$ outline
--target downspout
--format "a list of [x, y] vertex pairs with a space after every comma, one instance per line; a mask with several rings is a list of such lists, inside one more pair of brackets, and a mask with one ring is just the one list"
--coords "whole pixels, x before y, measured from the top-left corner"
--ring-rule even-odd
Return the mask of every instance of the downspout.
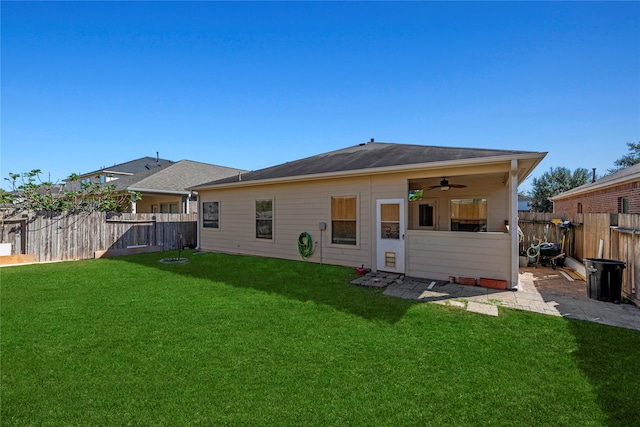
[[518, 224], [518, 196], [517, 192], [518, 184], [518, 159], [512, 159], [511, 164], [509, 186], [510, 202], [509, 219], [511, 238], [510, 264], [511, 276], [511, 290], [518, 290], [519, 280], [519, 247]]
[[202, 223], [201, 220], [202, 211], [199, 200], [199, 193], [196, 193], [197, 213], [197, 221], [196, 228], [197, 240], [196, 249], [200, 251], [201, 234], [200, 236], [201, 231], [200, 224]]

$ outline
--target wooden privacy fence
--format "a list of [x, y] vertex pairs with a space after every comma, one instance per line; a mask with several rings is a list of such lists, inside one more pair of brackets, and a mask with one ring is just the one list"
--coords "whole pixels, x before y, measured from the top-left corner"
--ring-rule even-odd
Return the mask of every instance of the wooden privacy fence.
[[[619, 214], [599, 213], [575, 214], [568, 218], [562, 215], [551, 213], [525, 212], [519, 212], [519, 225], [525, 237], [520, 244], [520, 250], [526, 250], [531, 244], [547, 238], [549, 242], [562, 244], [562, 237], [565, 237], [563, 246], [565, 254], [582, 263], [584, 258], [597, 258], [612, 259], [625, 262], [626, 267], [623, 271], [622, 280], [622, 295], [640, 304], [640, 214]], [[558, 232], [556, 227], [551, 221], [556, 219], [572, 221], [570, 227], [565, 231], [560, 228]]]
[[640, 215], [624, 214], [619, 214], [617, 226], [611, 226], [612, 233], [610, 239], [610, 258], [620, 260], [626, 262], [626, 268], [623, 272], [622, 291], [623, 295], [633, 300], [635, 303], [640, 305]]
[[23, 255], [32, 254], [36, 262], [59, 261], [94, 258], [97, 252], [124, 250], [134, 248], [154, 247], [158, 250], [175, 250], [181, 246], [194, 248], [197, 244], [197, 214], [157, 214], [106, 213], [102, 212], [78, 213], [37, 211], [39, 212], [22, 212], [9, 216], [3, 215], [1, 222], [1, 243], [6, 247], [11, 244], [11, 255]]

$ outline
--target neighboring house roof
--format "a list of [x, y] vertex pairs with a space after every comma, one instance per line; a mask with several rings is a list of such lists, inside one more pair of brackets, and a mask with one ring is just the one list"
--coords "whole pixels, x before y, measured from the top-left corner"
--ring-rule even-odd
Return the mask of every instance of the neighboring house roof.
[[[333, 175], [337, 176], [375, 170], [394, 170], [405, 169], [410, 165], [423, 166], [427, 164], [432, 165], [449, 165], [469, 163], [476, 163], [486, 160], [500, 158], [537, 158], [542, 159], [546, 153], [522, 151], [473, 148], [462, 148], [372, 142], [354, 146], [294, 161], [255, 171], [249, 172], [200, 185], [195, 188], [205, 188], [210, 186], [252, 181], [266, 181], [297, 177], [310, 177], [316, 175]], [[528, 175], [537, 162], [528, 170], [523, 172], [524, 176]]]
[[79, 176], [96, 175], [106, 173], [106, 174], [111, 173], [118, 174], [131, 175], [161, 167], [168, 166], [175, 163], [174, 161], [147, 156], [142, 158], [137, 159], [107, 167], [102, 167], [102, 168], [91, 172], [79, 174]]
[[214, 165], [187, 160], [182, 160], [163, 167], [156, 168], [125, 177], [106, 183], [105, 185], [114, 184], [117, 190], [124, 190], [151, 193], [189, 194], [189, 188], [206, 181], [219, 179], [245, 172], [244, 170]]
[[553, 201], [575, 196], [597, 190], [636, 180], [640, 180], [640, 163], [636, 164], [601, 178], [595, 181], [558, 194], [549, 199]]

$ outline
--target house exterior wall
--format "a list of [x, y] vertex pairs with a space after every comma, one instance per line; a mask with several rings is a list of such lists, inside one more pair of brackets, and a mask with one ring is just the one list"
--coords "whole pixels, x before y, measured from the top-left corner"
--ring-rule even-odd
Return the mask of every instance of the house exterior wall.
[[[205, 251], [231, 253], [300, 260], [297, 244], [298, 236], [306, 230], [312, 237], [315, 249], [307, 261], [324, 263], [352, 267], [364, 266], [376, 270], [376, 199], [403, 199], [405, 204], [405, 223], [409, 228], [409, 211], [412, 207], [408, 199], [409, 180], [416, 180], [415, 174], [395, 173], [390, 174], [331, 179], [306, 182], [252, 186], [240, 186], [199, 191], [200, 203], [219, 202], [219, 229], [204, 228], [200, 217], [200, 249]], [[436, 199], [438, 204], [438, 231], [424, 230], [407, 230], [405, 234], [405, 274], [417, 277], [446, 280], [451, 275], [479, 278], [484, 277], [505, 280], [511, 285], [510, 277], [512, 262], [510, 253], [511, 237], [506, 231], [505, 222], [509, 217], [509, 190], [496, 173], [493, 178], [461, 177], [458, 181], [474, 182], [467, 188], [450, 190], [446, 192], [436, 189], [425, 192], [425, 197]], [[355, 247], [331, 244], [331, 196], [357, 195], [358, 211], [358, 243]], [[452, 198], [475, 198], [487, 198], [487, 232], [450, 232], [449, 203]], [[255, 238], [255, 201], [259, 199], [273, 199], [273, 240]], [[327, 223], [327, 231], [319, 231], [319, 222]]]
[[522, 211], [529, 212], [531, 209], [531, 201], [529, 200], [519, 200], [518, 203], [518, 211]]
[[582, 213], [619, 213], [623, 211], [620, 205], [620, 198], [628, 198], [629, 204], [629, 211], [626, 213], [635, 214], [640, 213], [640, 181], [634, 181], [607, 188], [598, 189], [588, 192], [554, 201], [554, 213], [570, 215], [577, 213], [579, 204], [582, 204]]
[[76, 181], [65, 181], [65, 187], [70, 191], [78, 191], [82, 189], [82, 182], [90, 182], [95, 184], [106, 183], [114, 181], [122, 177], [130, 176], [130, 174], [121, 175], [121, 174], [111, 172], [107, 174], [103, 172], [98, 172], [91, 174], [79, 175]]
[[[185, 213], [184, 200], [184, 196], [168, 195], [156, 196], [148, 195], [144, 195], [141, 199], [136, 202], [136, 213], [153, 213], [153, 206], [155, 205], [159, 207], [162, 204], [178, 204], [178, 213]], [[194, 213], [191, 210], [190, 213]]]
[[509, 233], [490, 232], [484, 233], [444, 232], [426, 232], [409, 230], [407, 234], [408, 260], [408, 270], [406, 274], [413, 277], [421, 277], [442, 280], [447, 280], [449, 276], [475, 278], [482, 277], [510, 281], [510, 266], [509, 259], [511, 240]]
[[[200, 191], [200, 203], [216, 201], [220, 203], [219, 229], [203, 228], [201, 223], [200, 249], [206, 251], [234, 253], [287, 259], [300, 260], [297, 244], [298, 236], [303, 232], [308, 232], [312, 237], [315, 249], [309, 260], [315, 262], [320, 262], [321, 255], [324, 263], [349, 266], [371, 265], [372, 260], [371, 251], [371, 198], [370, 181], [367, 177], [348, 180], [330, 180], [310, 183], [274, 185], [205, 191]], [[330, 243], [331, 211], [331, 196], [356, 195], [359, 213], [357, 225], [358, 246], [334, 245]], [[255, 202], [260, 199], [272, 199], [274, 212], [273, 240], [255, 238]], [[320, 232], [319, 222], [327, 223], [327, 230]], [[322, 238], [322, 250], [318, 247]]]

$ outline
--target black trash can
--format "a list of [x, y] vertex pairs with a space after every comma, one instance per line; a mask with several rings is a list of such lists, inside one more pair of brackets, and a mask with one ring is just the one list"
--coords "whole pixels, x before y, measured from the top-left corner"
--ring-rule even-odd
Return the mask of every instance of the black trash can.
[[616, 260], [593, 258], [586, 258], [583, 260], [586, 270], [586, 280], [588, 297], [602, 301], [617, 303], [621, 302], [622, 272], [626, 265], [624, 262]]

